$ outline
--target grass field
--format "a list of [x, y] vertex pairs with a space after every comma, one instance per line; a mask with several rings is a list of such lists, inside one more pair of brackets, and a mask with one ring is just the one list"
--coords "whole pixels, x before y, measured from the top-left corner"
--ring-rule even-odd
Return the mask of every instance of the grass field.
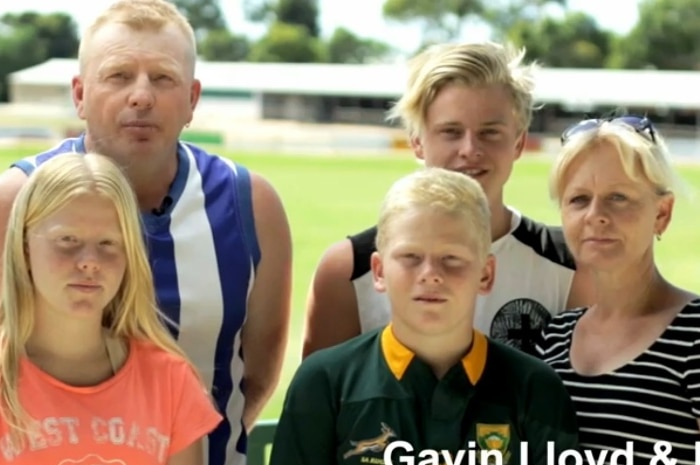
[[[267, 177], [276, 187], [286, 207], [293, 235], [294, 263], [293, 313], [289, 345], [282, 380], [273, 398], [263, 413], [263, 418], [276, 418], [279, 414], [286, 387], [300, 359], [300, 347], [303, 334], [303, 315], [307, 289], [319, 257], [329, 244], [373, 224], [383, 195], [393, 181], [417, 167], [411, 156], [341, 157], [315, 157], [279, 156], [264, 154], [227, 154], [230, 157]], [[676, 283], [700, 291], [700, 206], [689, 199], [678, 199], [676, 206], [673, 223], [661, 242], [657, 244], [657, 259], [663, 272]], [[558, 223], [558, 213], [547, 197], [547, 176], [549, 164], [544, 158], [527, 156], [517, 163], [506, 193], [506, 201], [528, 215], [549, 222]], [[36, 147], [0, 148], [0, 163], [5, 167], [14, 159], [36, 152]], [[700, 190], [700, 165], [679, 167], [682, 176], [691, 189]]]

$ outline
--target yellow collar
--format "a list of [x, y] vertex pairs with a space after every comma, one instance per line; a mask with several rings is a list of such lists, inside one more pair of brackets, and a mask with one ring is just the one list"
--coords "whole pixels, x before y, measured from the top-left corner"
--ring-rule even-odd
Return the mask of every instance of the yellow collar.
[[[381, 346], [384, 357], [393, 375], [399, 380], [403, 377], [405, 371], [415, 356], [413, 352], [396, 339], [392, 329], [392, 325], [390, 324], [382, 331], [381, 338]], [[481, 377], [485, 368], [486, 362], [488, 343], [487, 339], [481, 332], [474, 330], [474, 336], [472, 346], [470, 350], [461, 361], [466, 374], [472, 384], [475, 385]]]

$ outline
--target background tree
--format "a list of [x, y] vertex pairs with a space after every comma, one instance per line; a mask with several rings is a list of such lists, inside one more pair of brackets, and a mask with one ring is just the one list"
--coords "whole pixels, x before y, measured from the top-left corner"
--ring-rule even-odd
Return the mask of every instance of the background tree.
[[639, 20], [628, 35], [615, 42], [609, 66], [631, 69], [652, 68], [671, 70], [679, 70], [700, 69], [700, 0], [642, 0], [639, 6]]
[[11, 34], [0, 35], [0, 101], [5, 102], [8, 100], [9, 81], [7, 83], [7, 78], [10, 73], [30, 67], [43, 62], [47, 55], [45, 44], [35, 42], [36, 37], [33, 31], [27, 28], [23, 28], [15, 31]]
[[343, 27], [338, 27], [330, 38], [327, 45], [328, 49], [328, 61], [332, 63], [354, 63], [359, 64], [380, 61], [386, 58], [395, 51], [393, 48], [387, 44], [380, 41], [359, 37]]
[[301, 26], [305, 27], [311, 37], [319, 37], [321, 32], [319, 22], [319, 9], [317, 0], [244, 0], [244, 10], [246, 18], [252, 22], [263, 23], [269, 26], [275, 23], [281, 23]]
[[7, 14], [0, 18], [0, 101], [8, 101], [8, 87], [7, 76], [11, 73], [39, 64], [51, 58], [69, 58], [77, 56], [79, 41], [77, 31], [77, 26], [71, 16], [61, 13], [40, 14], [33, 12], [28, 12], [17, 14]]
[[493, 0], [486, 2], [482, 17], [485, 23], [489, 25], [492, 30], [493, 39], [500, 40], [508, 37], [512, 29], [523, 23], [532, 22], [538, 22], [550, 16], [549, 13], [556, 11], [565, 12], [567, 5], [567, 0]]
[[304, 26], [312, 37], [319, 37], [321, 33], [319, 23], [319, 9], [317, 0], [278, 0], [276, 6], [275, 12], [277, 21], [283, 23]]
[[195, 32], [199, 56], [205, 60], [214, 61], [240, 61], [246, 58], [250, 50], [250, 40], [242, 35], [233, 34], [229, 29], [226, 21], [221, 11], [219, 0], [171, 0], [188, 19]]
[[319, 11], [317, 0], [243, 0], [244, 12], [248, 20], [267, 25], [268, 31], [261, 39], [252, 46], [248, 59], [251, 61], [284, 62], [300, 63], [305, 62], [322, 62], [327, 60], [328, 52], [324, 43], [320, 36], [321, 31], [318, 20]]
[[326, 61], [326, 51], [321, 41], [311, 35], [305, 26], [275, 22], [270, 27], [267, 33], [252, 46], [248, 60], [255, 62], [281, 62], [298, 63], [321, 62]]
[[226, 29], [217, 29], [208, 31], [199, 46], [199, 55], [204, 59], [210, 61], [231, 61], [235, 62], [240, 61], [245, 61], [249, 55], [252, 45], [250, 39], [243, 35], [236, 35]]
[[2, 16], [0, 23], [10, 28], [9, 33], [13, 34], [20, 30], [27, 30], [41, 46], [46, 57], [53, 58], [67, 58], [76, 57], [79, 46], [77, 25], [71, 16], [65, 13], [57, 13], [41, 14], [34, 12], [24, 12], [16, 14], [9, 13]]
[[385, 0], [383, 7], [383, 14], [386, 19], [402, 23], [416, 22], [423, 26], [423, 43], [437, 41], [451, 41], [458, 38], [466, 22], [471, 18], [480, 19], [485, 12], [486, 0]]
[[614, 38], [613, 34], [600, 28], [593, 18], [583, 12], [573, 12], [565, 15], [564, 19], [557, 19], [550, 17], [545, 17], [534, 22], [522, 20], [513, 25], [508, 33], [508, 38], [516, 45], [526, 47], [526, 57], [530, 60], [535, 59], [544, 65], [550, 67], [593, 68], [605, 67], [608, 56], [611, 51]]
[[224, 30], [228, 28], [220, 7], [219, 0], [171, 0], [188, 19], [196, 34], [199, 41], [203, 40], [207, 33], [212, 30]]

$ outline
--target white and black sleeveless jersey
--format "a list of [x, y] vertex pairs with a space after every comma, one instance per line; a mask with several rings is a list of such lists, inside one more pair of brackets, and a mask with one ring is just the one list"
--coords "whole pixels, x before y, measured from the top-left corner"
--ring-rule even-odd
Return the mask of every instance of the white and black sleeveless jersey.
[[[487, 296], [479, 296], [475, 313], [475, 328], [494, 339], [534, 354], [534, 343], [541, 329], [548, 323], [552, 316], [566, 310], [569, 293], [575, 270], [574, 260], [567, 247], [560, 227], [547, 226], [523, 216], [511, 207], [512, 223], [510, 233], [492, 243], [491, 252], [496, 256], [496, 275], [492, 291]], [[354, 265], [351, 279], [356, 293], [361, 331], [366, 332], [386, 324], [390, 319], [390, 307], [387, 295], [374, 290], [369, 256], [375, 251], [376, 226], [349, 237], [353, 247]]]

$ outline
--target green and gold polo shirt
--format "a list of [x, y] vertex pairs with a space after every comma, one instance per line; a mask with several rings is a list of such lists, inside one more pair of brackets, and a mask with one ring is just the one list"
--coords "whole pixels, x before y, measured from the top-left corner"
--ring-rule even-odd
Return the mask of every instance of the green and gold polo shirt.
[[[558, 375], [545, 363], [518, 350], [488, 339], [476, 331], [471, 351], [441, 379], [437, 379], [431, 368], [395, 338], [390, 326], [367, 333], [336, 346], [316, 352], [302, 362], [289, 386], [273, 444], [270, 465], [445, 464], [471, 464], [500, 463], [507, 465], [546, 465], [548, 456], [557, 456], [565, 450], [578, 449], [577, 427], [572, 403]], [[488, 460], [494, 454], [500, 455], [502, 462]], [[527, 454], [527, 463], [522, 460], [522, 453]]]

